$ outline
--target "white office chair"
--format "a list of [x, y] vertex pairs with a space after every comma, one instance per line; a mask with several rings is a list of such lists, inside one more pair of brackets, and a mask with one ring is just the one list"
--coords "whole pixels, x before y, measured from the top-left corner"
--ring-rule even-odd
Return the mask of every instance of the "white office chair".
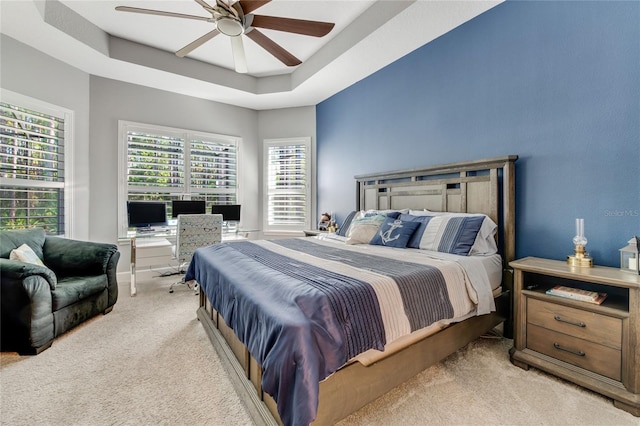
[[[187, 214], [185, 215], [179, 215], [177, 219], [176, 246], [176, 258], [181, 271], [186, 270], [196, 249], [202, 247], [222, 242], [222, 236], [223, 216], [219, 214]], [[185, 284], [192, 289], [190, 283], [185, 283], [184, 278], [179, 282], [175, 283], [170, 286], [169, 292], [173, 294], [173, 286], [176, 284]], [[194, 292], [198, 295], [198, 284], [194, 282], [193, 287]]]

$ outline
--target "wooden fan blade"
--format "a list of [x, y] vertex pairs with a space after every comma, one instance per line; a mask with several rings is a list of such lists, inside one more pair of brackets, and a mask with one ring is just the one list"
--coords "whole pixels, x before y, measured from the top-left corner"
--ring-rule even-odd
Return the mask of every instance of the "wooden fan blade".
[[261, 28], [300, 34], [317, 37], [321, 37], [329, 33], [334, 26], [334, 24], [325, 22], [304, 20], [288, 18], [259, 15], [254, 15], [251, 26]]
[[138, 13], [156, 15], [170, 17], [174, 17], [191, 19], [205, 21], [210, 21], [211, 17], [203, 17], [192, 15], [182, 14], [178, 13], [147, 9], [133, 7], [123, 6], [117, 6], [114, 10], [121, 11]]
[[219, 30], [215, 29], [204, 35], [185, 46], [176, 52], [177, 57], [184, 57], [192, 51], [206, 42], [219, 34]]
[[235, 68], [235, 71], [239, 73], [248, 73], [246, 58], [242, 38], [242, 36], [236, 36], [231, 38], [230, 36]]
[[245, 35], [251, 39], [287, 66], [296, 66], [301, 64], [301, 61], [294, 56], [272, 40], [254, 28], [250, 31], [246, 32]]
[[272, 0], [240, 0], [239, 2], [244, 14], [248, 14], [262, 6], [270, 2]]

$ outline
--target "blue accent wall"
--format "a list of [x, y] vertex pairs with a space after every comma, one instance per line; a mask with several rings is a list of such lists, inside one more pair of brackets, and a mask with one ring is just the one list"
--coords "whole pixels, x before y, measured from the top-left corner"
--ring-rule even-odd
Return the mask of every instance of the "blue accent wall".
[[640, 228], [640, 3], [636, 1], [506, 1], [317, 105], [318, 211], [333, 211], [339, 222], [355, 205], [354, 175], [516, 154], [520, 157], [516, 165], [516, 256], [535, 256], [564, 260], [572, 251], [576, 217], [584, 217], [587, 248], [597, 265], [619, 266], [619, 250]]

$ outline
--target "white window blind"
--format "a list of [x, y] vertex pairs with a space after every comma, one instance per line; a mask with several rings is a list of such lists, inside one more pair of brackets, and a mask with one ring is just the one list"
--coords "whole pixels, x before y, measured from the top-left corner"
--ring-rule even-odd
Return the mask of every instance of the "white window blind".
[[65, 234], [65, 127], [69, 125], [70, 115], [62, 110], [53, 110], [48, 106], [38, 110], [17, 105], [16, 103], [0, 102], [0, 129], [1, 137], [0, 160], [2, 183], [0, 187], [0, 202], [1, 210], [0, 229], [18, 229], [38, 226], [45, 229], [48, 234], [61, 235]]
[[181, 129], [127, 122], [120, 122], [121, 148], [124, 166], [120, 170], [125, 176], [126, 187], [121, 189], [120, 216], [120, 234], [126, 233], [126, 201], [166, 201], [168, 220], [171, 216], [171, 200], [205, 200], [209, 212], [212, 204], [235, 204], [238, 197], [237, 165], [240, 139], [236, 137], [198, 132]]
[[129, 193], [134, 193], [151, 196], [157, 193], [176, 191], [182, 193], [185, 186], [185, 142], [183, 138], [137, 131], [128, 131], [127, 136], [127, 159], [128, 167], [127, 182]]
[[265, 141], [266, 197], [266, 219], [265, 230], [269, 231], [282, 230], [302, 230], [309, 227], [310, 219], [310, 168], [311, 161], [310, 154], [310, 138], [297, 138], [295, 139], [273, 140]]
[[190, 187], [199, 191], [207, 192], [228, 193], [235, 193], [237, 186], [237, 147], [235, 143], [216, 142], [192, 139], [191, 141], [190, 162]]

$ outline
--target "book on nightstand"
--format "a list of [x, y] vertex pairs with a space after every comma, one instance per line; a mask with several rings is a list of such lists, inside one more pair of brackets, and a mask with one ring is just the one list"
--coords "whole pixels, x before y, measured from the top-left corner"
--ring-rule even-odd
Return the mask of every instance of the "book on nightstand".
[[546, 291], [547, 294], [558, 296], [580, 301], [597, 304], [601, 304], [605, 299], [608, 295], [605, 293], [601, 293], [563, 286], [556, 286]]

